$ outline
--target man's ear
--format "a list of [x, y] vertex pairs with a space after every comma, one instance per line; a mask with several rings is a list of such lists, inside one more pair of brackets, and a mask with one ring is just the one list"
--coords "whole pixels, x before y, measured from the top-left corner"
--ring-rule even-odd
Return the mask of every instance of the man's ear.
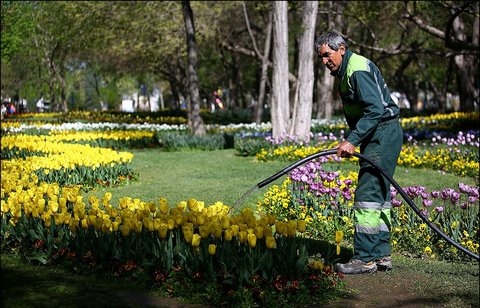
[[341, 45], [338, 50], [342, 56], [344, 55], [346, 50], [345, 46]]

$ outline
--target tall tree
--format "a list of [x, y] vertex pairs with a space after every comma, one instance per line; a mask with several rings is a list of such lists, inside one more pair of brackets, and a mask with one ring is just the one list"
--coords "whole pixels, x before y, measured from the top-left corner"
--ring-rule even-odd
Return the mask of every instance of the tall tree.
[[288, 5], [287, 1], [275, 1], [273, 4], [273, 61], [272, 84], [271, 118], [272, 130], [272, 136], [274, 140], [279, 140], [288, 133], [288, 128], [290, 115], [289, 98], [288, 63]]
[[52, 109], [59, 111], [68, 111], [66, 96], [66, 83], [67, 63], [71, 54], [79, 47], [78, 42], [82, 38], [79, 34], [80, 30], [75, 22], [75, 19], [70, 16], [69, 2], [55, 2], [54, 6], [51, 2], [40, 1], [35, 3], [32, 17], [37, 21], [33, 39], [34, 46], [38, 52], [38, 58], [41, 62], [47, 73], [45, 76], [48, 86]]
[[[479, 81], [479, 75], [478, 71], [479, 65], [479, 36], [480, 38], [479, 15], [480, 11], [478, 1], [458, 1], [443, 4], [445, 9], [450, 13], [447, 20], [444, 24], [444, 30], [440, 29], [424, 21], [420, 14], [424, 12], [418, 12], [408, 5], [405, 6], [406, 10], [404, 18], [412, 22], [419, 28], [434, 38], [444, 41], [445, 47], [454, 52], [453, 58], [457, 71], [457, 84], [460, 97], [460, 106], [462, 111], [474, 110], [474, 103], [479, 104], [480, 100], [478, 83]], [[471, 28], [466, 25], [464, 18], [470, 19]], [[441, 100], [440, 110], [444, 110], [445, 106]], [[442, 93], [441, 97], [444, 98], [446, 93]]]
[[[317, 66], [316, 91], [317, 97], [313, 107], [317, 119], [324, 119], [331, 120], [338, 99], [335, 99], [334, 90], [334, 85], [335, 79], [330, 75], [330, 71], [323, 66], [317, 57]], [[319, 26], [324, 28], [320, 28], [320, 32], [324, 32], [326, 30], [335, 30], [340, 31], [343, 27], [343, 8], [345, 4], [341, 1], [326, 1], [324, 6], [326, 9], [318, 13], [323, 17], [318, 19], [322, 20], [326, 23]]]
[[[0, 45], [1, 59], [1, 92], [2, 98], [6, 96], [12, 97], [17, 96], [24, 98], [31, 96], [31, 98], [38, 98], [37, 96], [41, 91], [38, 86], [39, 82], [38, 70], [36, 68], [37, 64], [35, 60], [36, 56], [31, 44], [31, 34], [34, 30], [35, 26], [34, 20], [31, 18], [33, 5], [26, 5], [20, 2], [8, 1], [1, 1], [1, 17], [0, 21], [1, 25]], [[29, 83], [37, 85], [37, 87], [32, 87], [27, 91]]]
[[314, 51], [312, 47], [314, 40], [315, 33], [316, 19], [318, 8], [318, 1], [303, 1], [303, 8], [302, 25], [303, 31], [300, 36], [298, 62], [298, 78], [292, 116], [292, 124], [290, 128], [290, 134], [306, 141], [310, 140], [312, 110], [313, 98], [314, 74]]
[[188, 122], [191, 132], [195, 135], [204, 135], [206, 132], [202, 118], [200, 115], [200, 98], [198, 85], [197, 68], [197, 49], [193, 13], [190, 5], [190, 1], [184, 0], [182, 1], [183, 15], [185, 24], [188, 61], [188, 66], [187, 73], [189, 93], [188, 106]]
[[242, 1], [242, 4], [245, 18], [245, 22], [257, 57], [261, 59], [261, 65], [260, 80], [258, 94], [258, 100], [255, 106], [254, 111], [255, 115], [254, 116], [255, 123], [260, 124], [262, 120], [264, 107], [266, 98], [266, 87], [268, 80], [269, 57], [271, 48], [272, 32], [273, 24], [272, 9], [269, 9], [267, 15], [266, 33], [264, 43], [264, 49], [262, 54], [257, 47], [256, 41], [253, 34], [250, 24], [250, 22], [247, 11], [245, 1]]

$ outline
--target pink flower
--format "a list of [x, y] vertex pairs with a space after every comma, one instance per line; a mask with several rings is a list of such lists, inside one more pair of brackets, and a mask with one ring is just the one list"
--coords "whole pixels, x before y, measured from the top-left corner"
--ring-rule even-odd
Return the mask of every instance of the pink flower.
[[422, 204], [426, 207], [428, 207], [432, 205], [433, 203], [434, 202], [430, 199], [423, 199]]

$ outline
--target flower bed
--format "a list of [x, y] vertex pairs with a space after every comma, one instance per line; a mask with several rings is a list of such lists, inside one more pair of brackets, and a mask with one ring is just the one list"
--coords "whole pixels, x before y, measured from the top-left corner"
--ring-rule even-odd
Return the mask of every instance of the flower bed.
[[[170, 132], [176, 134], [185, 130], [183, 125], [88, 123], [63, 123], [50, 120], [48, 125], [40, 121], [23, 124], [18, 121], [6, 122], [2, 127], [1, 229], [2, 249], [17, 249], [30, 259], [43, 263], [70, 262], [91, 272], [110, 270], [120, 276], [146, 275], [159, 287], [169, 293], [190, 290], [195, 286], [214, 287], [217, 294], [224, 294], [230, 303], [237, 301], [245, 289], [252, 295], [256, 303], [295, 300], [297, 304], [321, 302], [323, 296], [335, 293], [342, 284], [337, 274], [332, 271], [332, 264], [338, 256], [340, 247], [350, 245], [353, 232], [352, 201], [357, 176], [355, 172], [343, 173], [323, 167], [329, 162], [342, 163], [342, 159], [336, 158], [313, 161], [293, 171], [281, 186], [272, 186], [266, 193], [257, 213], [246, 210], [234, 216], [228, 207], [220, 203], [208, 205], [193, 198], [172, 206], [165, 199], [149, 202], [124, 196], [118, 204], [111, 204], [111, 194], [100, 199], [93, 197], [84, 200], [81, 193], [97, 186], [120, 185], [137, 177], [130, 165], [133, 154], [114, 150], [135, 147], [162, 146], [157, 137]], [[478, 188], [460, 183], [457, 189], [446, 188], [441, 191], [429, 191], [424, 187], [405, 187], [406, 191], [428, 217], [456, 241], [478, 255], [479, 247]], [[269, 124], [256, 125], [210, 126], [209, 131], [215, 134], [235, 134], [241, 155], [256, 155], [259, 161], [278, 159], [294, 161], [322, 150], [334, 148], [343, 137], [344, 121], [332, 123], [314, 123], [316, 134], [308, 145], [287, 137], [284, 142], [273, 143], [267, 133]], [[399, 160], [401, 166], [433, 168], [478, 179], [478, 132], [458, 133], [455, 137], [435, 137], [429, 142], [408, 137]], [[393, 246], [396, 251], [434, 258], [461, 259], [459, 252], [437, 239], [421, 220], [412, 214], [393, 191]], [[309, 254], [307, 241], [311, 238], [325, 240], [336, 247], [335, 251], [325, 251], [314, 259]], [[440, 117], [437, 122], [449, 123], [450, 117]], [[256, 143], [249, 146], [247, 138], [254, 138]], [[191, 287], [179, 286], [187, 281]]]

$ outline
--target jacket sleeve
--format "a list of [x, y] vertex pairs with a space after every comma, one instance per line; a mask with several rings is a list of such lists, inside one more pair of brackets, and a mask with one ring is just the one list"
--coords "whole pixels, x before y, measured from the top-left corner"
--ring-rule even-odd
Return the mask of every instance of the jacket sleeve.
[[360, 145], [376, 128], [380, 122], [384, 111], [384, 109], [380, 87], [375, 78], [374, 74], [366, 71], [357, 71], [352, 74], [350, 80], [355, 96], [355, 101], [359, 104], [363, 111], [361, 118], [357, 122], [355, 127], [347, 138], [349, 142], [356, 146]]

